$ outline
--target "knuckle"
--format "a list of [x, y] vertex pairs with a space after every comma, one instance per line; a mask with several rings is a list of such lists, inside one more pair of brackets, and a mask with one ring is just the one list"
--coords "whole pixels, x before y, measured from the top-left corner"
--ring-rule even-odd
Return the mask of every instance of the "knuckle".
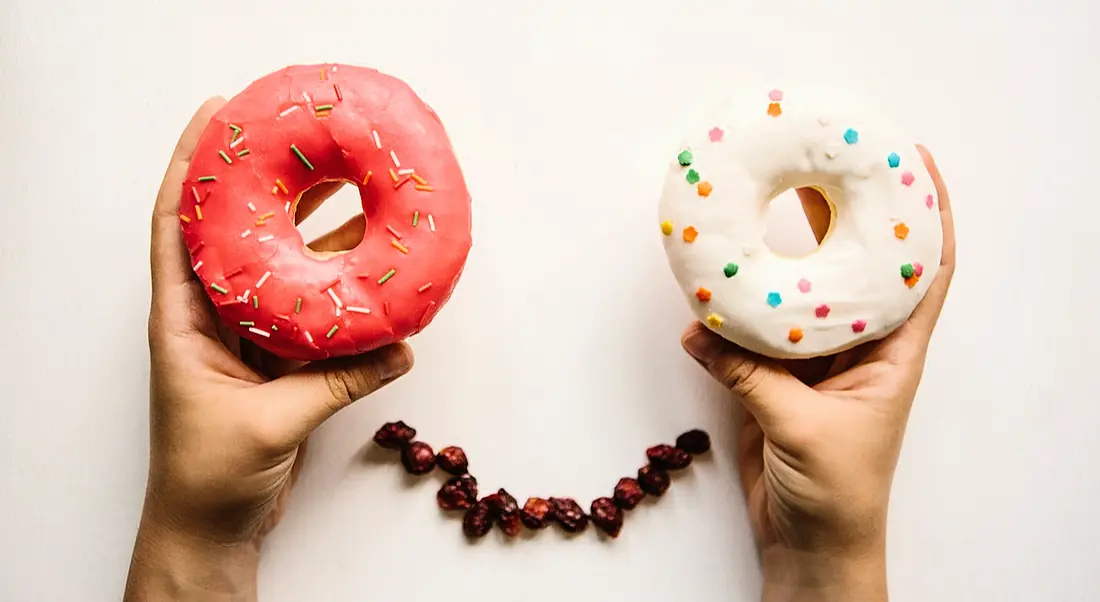
[[757, 361], [751, 358], [728, 358], [720, 361], [717, 372], [718, 379], [728, 388], [742, 397], [749, 397], [767, 379], [767, 369]]
[[329, 392], [333, 410], [337, 410], [346, 406], [370, 389], [369, 377], [362, 371], [355, 370], [344, 367], [335, 367], [325, 372], [325, 381]]

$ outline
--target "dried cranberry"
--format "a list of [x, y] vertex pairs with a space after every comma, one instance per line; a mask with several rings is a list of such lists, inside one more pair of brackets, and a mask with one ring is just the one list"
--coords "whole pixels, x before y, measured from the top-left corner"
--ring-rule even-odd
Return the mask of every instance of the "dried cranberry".
[[502, 487], [498, 492], [487, 498], [490, 503], [497, 522], [503, 532], [507, 535], [511, 537], [518, 535], [522, 528], [521, 515], [517, 500], [505, 490]]
[[524, 525], [530, 529], [535, 530], [539, 530], [549, 526], [553, 518], [552, 513], [553, 509], [551, 505], [547, 500], [540, 498], [532, 497], [527, 500], [521, 512], [521, 520]]
[[575, 500], [568, 498], [559, 498], [551, 497], [549, 501], [553, 509], [553, 519], [556, 520], [565, 532], [573, 534], [582, 532], [587, 528], [589, 520], [581, 507]]
[[591, 505], [591, 519], [593, 523], [598, 528], [613, 538], [618, 537], [622, 527], [624, 519], [623, 511], [619, 508], [611, 498], [603, 497], [593, 501]]
[[651, 464], [656, 467], [666, 470], [677, 470], [685, 468], [691, 464], [693, 458], [688, 452], [666, 444], [662, 444], [648, 448], [646, 454]]
[[693, 455], [698, 455], [703, 454], [710, 450], [711, 444], [709, 435], [705, 432], [699, 429], [695, 429], [684, 433], [679, 436], [676, 441], [676, 447]]
[[478, 487], [476, 479], [471, 475], [466, 474], [449, 479], [445, 482], [437, 493], [437, 503], [443, 510], [454, 510], [467, 509], [473, 506], [477, 501]]
[[654, 496], [662, 496], [670, 486], [671, 478], [668, 472], [664, 470], [651, 465], [647, 465], [638, 471], [638, 480], [643, 491]]
[[454, 446], [448, 446], [438, 452], [436, 462], [439, 468], [450, 474], [457, 476], [468, 472], [468, 460], [466, 455], [461, 448]]
[[621, 508], [627, 510], [634, 509], [642, 500], [646, 495], [638, 480], [630, 477], [623, 477], [617, 484], [614, 491], [614, 502]]
[[373, 439], [375, 443], [381, 447], [388, 449], [403, 449], [412, 441], [415, 436], [417, 431], [403, 422], [399, 421], [384, 424], [376, 433]]
[[466, 536], [472, 539], [480, 538], [486, 535], [491, 530], [493, 523], [493, 515], [492, 506], [487, 498], [479, 501], [468, 509], [465, 513], [463, 519], [463, 531]]
[[415, 475], [422, 475], [431, 472], [435, 465], [435, 455], [432, 449], [428, 444], [416, 441], [411, 443], [402, 450], [401, 459], [403, 465], [408, 473]]

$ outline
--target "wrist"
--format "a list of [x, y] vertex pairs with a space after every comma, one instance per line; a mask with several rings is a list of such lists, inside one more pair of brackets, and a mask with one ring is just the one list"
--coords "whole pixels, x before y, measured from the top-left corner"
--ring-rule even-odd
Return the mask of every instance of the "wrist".
[[124, 602], [139, 602], [167, 600], [214, 602], [251, 602], [256, 600], [256, 580], [259, 561], [259, 551], [256, 545], [245, 543], [231, 545], [210, 541], [182, 531], [152, 517], [146, 511], [139, 527], [124, 596]]
[[764, 550], [762, 556], [764, 584], [762, 602], [887, 602], [888, 596], [884, 546], [877, 546], [873, 549], [856, 554], [841, 552], [802, 552], [776, 547]]

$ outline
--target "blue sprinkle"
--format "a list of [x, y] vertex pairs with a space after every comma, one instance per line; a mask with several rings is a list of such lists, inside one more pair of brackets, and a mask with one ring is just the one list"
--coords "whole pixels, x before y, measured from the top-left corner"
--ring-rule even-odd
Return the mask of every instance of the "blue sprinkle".
[[773, 308], [778, 307], [782, 303], [782, 299], [779, 293], [775, 292], [770, 292], [767, 297], [767, 303]]
[[888, 155], [888, 163], [891, 168], [897, 168], [900, 164], [900, 156], [893, 152]]
[[845, 131], [844, 136], [845, 141], [850, 145], [858, 142], [859, 136], [858, 132], [855, 130], [850, 128]]

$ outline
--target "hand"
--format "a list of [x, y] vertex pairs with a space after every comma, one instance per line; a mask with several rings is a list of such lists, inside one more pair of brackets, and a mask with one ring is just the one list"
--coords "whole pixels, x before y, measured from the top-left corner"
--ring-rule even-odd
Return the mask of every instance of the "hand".
[[[157, 198], [152, 221], [152, 300], [148, 326], [151, 364], [150, 391], [150, 457], [148, 486], [125, 595], [126, 600], [165, 599], [254, 600], [259, 545], [281, 516], [301, 465], [307, 436], [334, 413], [412, 369], [412, 351], [402, 342], [357, 357], [304, 364], [279, 360], [223, 328], [189, 263], [178, 220], [180, 193], [195, 144], [207, 122], [226, 101], [216, 97], [203, 104], [184, 131], [176, 147]], [[317, 252], [347, 249], [362, 238], [365, 222], [361, 214], [309, 246]], [[299, 204], [296, 216], [302, 220], [340, 186], [317, 186]]]
[[[955, 266], [955, 240], [948, 192], [930, 154], [922, 147], [918, 147], [937, 188], [944, 235], [940, 268], [930, 288], [908, 321], [886, 338], [831, 357], [805, 361], [775, 362], [743, 350], [696, 323], [684, 333], [683, 346], [713, 377], [737, 394], [744, 410], [738, 454], [740, 476], [763, 566], [765, 602], [797, 600], [860, 602], [886, 600], [885, 533], [889, 495], [908, 417], [922, 374], [927, 348], [947, 294]], [[810, 192], [799, 192], [819, 243], [828, 226], [829, 210], [820, 210], [824, 201]]]

